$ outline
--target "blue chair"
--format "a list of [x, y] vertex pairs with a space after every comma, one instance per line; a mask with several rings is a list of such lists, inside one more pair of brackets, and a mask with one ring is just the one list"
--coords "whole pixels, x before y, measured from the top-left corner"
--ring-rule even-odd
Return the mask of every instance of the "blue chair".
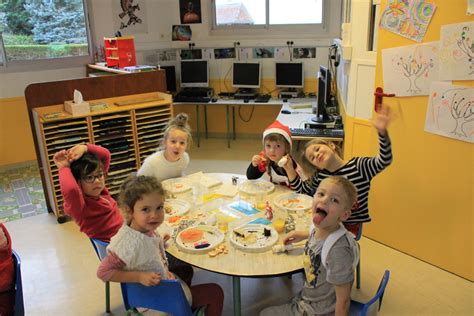
[[[369, 314], [374, 316], [380, 310], [384, 293], [389, 280], [390, 272], [389, 270], [386, 270], [380, 284], [375, 296], [366, 303], [356, 302], [358, 301], [351, 300], [350, 313], [348, 313], [352, 316], [358, 315], [359, 316], [364, 316]], [[378, 309], [375, 303], [379, 300]]]
[[187, 300], [179, 280], [161, 280], [158, 285], [148, 287], [138, 283], [121, 283], [122, 294], [125, 308], [128, 311], [137, 307], [148, 308], [165, 312], [177, 316], [185, 316], [200, 315], [203, 311], [202, 307], [193, 312]]
[[[101, 262], [107, 255], [106, 248], [108, 245], [108, 243], [97, 239], [91, 238], [90, 239], [90, 240], [99, 259]], [[105, 297], [106, 313], [110, 313], [110, 284], [109, 282], [105, 282]]]
[[14, 315], [17, 316], [22, 316], [25, 314], [24, 311], [24, 303], [22, 286], [21, 267], [21, 261], [20, 257], [16, 251], [12, 250], [12, 257], [14, 262], [15, 272], [15, 300]]
[[[359, 261], [356, 268], [356, 288], [359, 289], [360, 289], [361, 278], [360, 271], [360, 263], [361, 259], [360, 250], [360, 246], [358, 243], [359, 249]], [[361, 222], [359, 230], [355, 238], [356, 241], [359, 241], [362, 235], [363, 222], [362, 224]]]

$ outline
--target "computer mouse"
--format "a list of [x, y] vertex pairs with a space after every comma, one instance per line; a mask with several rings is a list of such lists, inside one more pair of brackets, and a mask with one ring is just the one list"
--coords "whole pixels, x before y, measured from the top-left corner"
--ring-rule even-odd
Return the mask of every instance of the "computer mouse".
[[213, 98], [212, 97], [211, 102], [217, 102], [217, 98]]
[[291, 111], [287, 110], [282, 110], [281, 113], [284, 114], [291, 114]]
[[288, 99], [283, 99], [283, 102], [288, 102]]

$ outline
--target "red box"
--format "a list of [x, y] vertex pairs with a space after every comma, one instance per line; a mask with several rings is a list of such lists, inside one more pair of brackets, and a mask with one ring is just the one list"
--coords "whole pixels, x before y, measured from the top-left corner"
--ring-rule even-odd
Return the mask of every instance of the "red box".
[[105, 59], [107, 67], [114, 68], [123, 68], [129, 66], [136, 66], [136, 55], [134, 41], [133, 37], [129, 36], [129, 37], [104, 38], [104, 49]]

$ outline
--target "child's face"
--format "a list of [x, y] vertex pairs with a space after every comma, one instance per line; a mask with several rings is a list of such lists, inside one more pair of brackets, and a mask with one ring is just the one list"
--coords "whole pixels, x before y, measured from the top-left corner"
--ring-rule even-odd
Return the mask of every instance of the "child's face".
[[167, 160], [172, 161], [176, 161], [180, 159], [183, 155], [187, 147], [188, 139], [188, 134], [178, 129], [173, 129], [168, 133], [168, 137], [165, 141], [165, 146], [166, 156]]
[[158, 193], [151, 193], [143, 195], [141, 199], [137, 200], [134, 206], [133, 210], [127, 209], [127, 211], [132, 212], [130, 227], [134, 229], [143, 233], [154, 231], [157, 227], [161, 225], [164, 220], [164, 196]]
[[326, 168], [336, 154], [335, 149], [335, 145], [331, 143], [329, 145], [323, 144], [316, 144], [308, 146], [305, 151], [305, 157], [312, 165], [321, 170]]
[[335, 183], [329, 179], [328, 179], [321, 182], [314, 196], [313, 203], [313, 222], [317, 228], [337, 228], [340, 222], [349, 218], [351, 206], [347, 195], [342, 186]]
[[100, 196], [100, 192], [101, 193], [105, 186], [105, 176], [101, 168], [97, 168], [96, 170], [80, 179], [80, 185], [83, 192], [86, 196], [96, 197]]
[[265, 154], [269, 159], [275, 162], [277, 162], [286, 154], [286, 150], [285, 145], [283, 142], [279, 141], [275, 141], [265, 140], [264, 144], [264, 148]]

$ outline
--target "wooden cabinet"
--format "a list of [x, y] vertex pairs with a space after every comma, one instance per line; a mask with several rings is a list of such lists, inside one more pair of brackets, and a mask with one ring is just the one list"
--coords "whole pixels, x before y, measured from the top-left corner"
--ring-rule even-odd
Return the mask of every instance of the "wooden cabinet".
[[91, 143], [105, 147], [111, 152], [111, 162], [106, 182], [108, 188], [112, 195], [117, 194], [124, 179], [139, 168], [146, 157], [153, 153], [160, 144], [165, 126], [172, 116], [171, 95], [156, 92], [97, 100], [91, 100], [87, 102], [102, 102], [107, 104], [107, 108], [81, 117], [73, 117], [64, 111], [64, 105], [54, 105], [34, 108], [33, 113], [35, 132], [39, 146], [41, 167], [45, 172], [46, 191], [52, 208], [58, 219], [64, 216], [62, 207], [63, 201], [60, 189], [57, 169], [53, 161], [53, 155], [60, 150], [70, 148], [75, 145], [83, 143]]

